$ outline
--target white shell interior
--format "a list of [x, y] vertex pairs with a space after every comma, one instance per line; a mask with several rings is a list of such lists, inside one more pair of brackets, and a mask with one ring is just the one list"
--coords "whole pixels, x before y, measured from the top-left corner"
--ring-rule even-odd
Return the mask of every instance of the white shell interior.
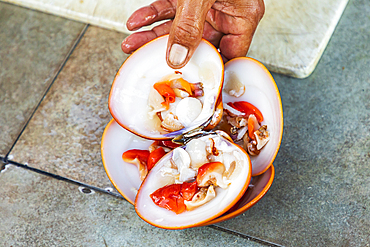
[[271, 165], [278, 151], [282, 137], [283, 131], [283, 119], [282, 104], [279, 92], [276, 85], [269, 72], [261, 65], [254, 60], [247, 58], [230, 60], [225, 66], [225, 74], [224, 83], [226, 84], [231, 74], [234, 73], [245, 86], [245, 93], [240, 97], [236, 98], [223, 91], [222, 95], [224, 103], [239, 101], [246, 101], [257, 107], [261, 112], [264, 118], [262, 125], [267, 125], [267, 129], [270, 134], [270, 140], [257, 156], [251, 156], [252, 166], [252, 175], [258, 174], [264, 171], [267, 167]]
[[[212, 200], [196, 209], [178, 214], [158, 206], [153, 202], [149, 195], [158, 189], [166, 185], [162, 176], [160, 170], [169, 160], [172, 155], [172, 151], [163, 157], [150, 172], [140, 188], [140, 189], [135, 202], [136, 211], [138, 212], [139, 216], [149, 223], [164, 228], [175, 229], [179, 229], [194, 226], [202, 222], [206, 222], [220, 215], [229, 209], [242, 196], [248, 185], [251, 172], [249, 156], [236, 145], [229, 141], [219, 136], [213, 135], [216, 138], [220, 138], [227, 143], [227, 147], [239, 151], [243, 159], [241, 169], [238, 176], [234, 179], [227, 189], [216, 188], [216, 192], [217, 196]], [[202, 141], [208, 139], [211, 135], [208, 135], [200, 138]]]
[[[211, 117], [215, 109], [215, 105], [219, 90], [223, 77], [223, 63], [217, 51], [207, 43], [202, 41], [187, 65], [181, 69], [175, 70], [168, 66], [165, 59], [167, 40], [167, 36], [163, 36], [148, 44], [142, 47], [132, 54], [121, 67], [117, 74], [111, 89], [109, 101], [109, 107], [112, 114], [116, 121], [121, 125], [140, 135], [153, 139], [168, 139], [195, 128], [201, 125]], [[153, 85], [166, 75], [173, 74], [176, 70], [183, 73], [183, 78], [191, 83], [202, 82], [204, 87], [204, 96], [200, 98], [203, 104], [203, 108], [199, 116], [190, 125], [179, 131], [164, 134], [164, 132], [153, 125], [153, 120], [148, 118], [148, 114], [149, 108], [147, 104], [150, 90]]]
[[107, 125], [107, 126], [104, 132], [101, 147], [101, 153], [106, 172], [107, 172], [108, 176], [115, 187], [129, 202], [133, 204], [138, 190], [141, 184], [138, 168], [135, 165], [122, 161], [122, 154], [129, 149], [137, 149], [148, 150], [148, 147], [154, 142], [151, 140], [147, 140], [139, 137], [126, 130], [123, 128], [113, 120]]

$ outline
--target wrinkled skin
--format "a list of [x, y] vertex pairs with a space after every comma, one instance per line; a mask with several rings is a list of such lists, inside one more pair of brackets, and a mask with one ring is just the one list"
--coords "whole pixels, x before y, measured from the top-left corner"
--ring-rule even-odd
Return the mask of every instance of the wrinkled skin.
[[[142, 8], [134, 12], [127, 21], [127, 28], [132, 31], [136, 30], [144, 26], [149, 25], [163, 20], [167, 21], [155, 27], [151, 30], [133, 33], [122, 42], [122, 50], [126, 53], [131, 53], [149, 41], [159, 36], [170, 33], [166, 56], [167, 62], [169, 66], [175, 69], [183, 67], [190, 59], [200, 42], [202, 37], [209, 41], [219, 49], [225, 61], [236, 57], [245, 56], [249, 48], [255, 30], [265, 11], [263, 0], [157, 0], [150, 5]], [[184, 60], [180, 59], [181, 62], [173, 63], [170, 58], [170, 50], [173, 44], [178, 44], [188, 49], [187, 55]]]

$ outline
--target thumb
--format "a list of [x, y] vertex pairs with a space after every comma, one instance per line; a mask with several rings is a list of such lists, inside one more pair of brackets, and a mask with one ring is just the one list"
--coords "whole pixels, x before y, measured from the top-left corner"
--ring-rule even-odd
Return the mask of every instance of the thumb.
[[203, 30], [207, 12], [216, 0], [177, 0], [176, 15], [171, 27], [167, 48], [166, 58], [169, 66], [175, 69], [179, 69], [186, 65], [189, 60], [198, 46], [202, 38]]

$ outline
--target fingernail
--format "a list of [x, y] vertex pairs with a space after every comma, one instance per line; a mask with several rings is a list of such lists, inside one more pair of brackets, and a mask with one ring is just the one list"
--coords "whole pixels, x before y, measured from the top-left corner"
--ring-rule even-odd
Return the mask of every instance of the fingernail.
[[177, 44], [173, 44], [170, 51], [169, 56], [169, 62], [176, 66], [182, 64], [185, 60], [188, 53], [188, 49], [185, 47], [181, 45]]

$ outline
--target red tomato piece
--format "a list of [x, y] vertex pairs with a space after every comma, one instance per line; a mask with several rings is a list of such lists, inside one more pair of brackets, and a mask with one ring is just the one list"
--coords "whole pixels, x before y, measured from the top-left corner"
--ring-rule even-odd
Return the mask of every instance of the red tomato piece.
[[148, 158], [147, 167], [148, 171], [152, 169], [152, 168], [166, 153], [162, 147], [159, 147], [150, 153]]
[[214, 172], [221, 174], [224, 172], [225, 168], [223, 164], [223, 163], [216, 161], [218, 162], [212, 162], [204, 164], [200, 167], [199, 167], [198, 171], [197, 180], [198, 184], [202, 184], [209, 175], [210, 174]]
[[235, 109], [248, 115], [253, 114], [255, 115], [259, 123], [263, 121], [263, 116], [259, 109], [250, 103], [249, 103], [245, 101], [239, 101], [235, 102], [228, 102], [227, 104]]
[[165, 208], [178, 214], [183, 213], [186, 209], [185, 205], [184, 200], [191, 199], [198, 190], [197, 186], [196, 181], [192, 183], [174, 184], [168, 185], [158, 189], [150, 195], [151, 198], [155, 204], [161, 207]]
[[161, 104], [164, 105], [168, 110], [169, 104], [170, 103], [174, 103], [175, 101], [176, 96], [172, 88], [165, 82], [157, 82], [159, 83], [155, 83], [153, 87], [157, 90], [159, 94], [161, 94], [164, 98], [165, 100], [166, 101]]
[[148, 160], [150, 152], [147, 150], [132, 149], [127, 151], [122, 154], [122, 158], [125, 162], [129, 162], [137, 158], [142, 162], [144, 162], [146, 165]]
[[168, 185], [161, 188], [152, 193], [150, 196], [155, 204], [159, 206], [167, 209], [176, 213], [177, 214], [184, 212], [186, 208], [182, 197], [180, 193], [181, 189], [181, 184], [171, 184], [173, 185]]
[[162, 141], [162, 145], [169, 148], [173, 149], [178, 147], [182, 145], [174, 143], [171, 141]]
[[193, 197], [199, 190], [199, 188], [196, 181], [192, 182], [194, 183], [186, 183], [186, 182], [182, 184], [181, 193], [184, 199], [185, 200], [190, 201]]

